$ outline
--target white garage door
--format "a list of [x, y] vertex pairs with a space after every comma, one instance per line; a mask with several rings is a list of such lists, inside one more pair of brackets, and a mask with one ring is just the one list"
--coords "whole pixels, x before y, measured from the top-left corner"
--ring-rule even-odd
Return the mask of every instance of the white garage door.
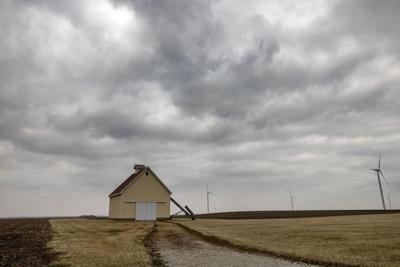
[[156, 220], [156, 204], [158, 203], [150, 202], [138, 202], [140, 203], [136, 203], [136, 220]]

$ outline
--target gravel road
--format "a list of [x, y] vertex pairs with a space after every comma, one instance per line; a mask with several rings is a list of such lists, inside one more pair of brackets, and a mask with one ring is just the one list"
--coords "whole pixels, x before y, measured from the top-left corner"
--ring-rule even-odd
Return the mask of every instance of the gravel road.
[[153, 237], [153, 244], [161, 259], [167, 266], [217, 266], [256, 266], [291, 267], [312, 267], [316, 265], [292, 262], [285, 260], [257, 254], [248, 253], [212, 244], [186, 232], [178, 226], [170, 223], [158, 223], [157, 230]]

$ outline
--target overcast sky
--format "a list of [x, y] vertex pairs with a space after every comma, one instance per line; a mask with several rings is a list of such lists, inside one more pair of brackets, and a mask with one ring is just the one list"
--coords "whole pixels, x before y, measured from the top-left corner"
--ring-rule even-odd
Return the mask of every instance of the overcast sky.
[[182, 204], [187, 204], [197, 213], [206, 211], [206, 183], [215, 194], [211, 199], [211, 211], [290, 209], [289, 191], [295, 196], [295, 209], [379, 209], [381, 205], [376, 174], [369, 170], [377, 166], [378, 154], [382, 152], [382, 168], [390, 186], [384, 185], [385, 198], [390, 191], [392, 208], [400, 208], [400, 1], [350, 0], [336, 1], [224, 1], [149, 1], [73, 0], [55, 1], [1, 0], [0, 8], [0, 217], [11, 216], [76, 215], [85, 214], [107, 215], [108, 211], [108, 194], [133, 171], [134, 162], [150, 165]]

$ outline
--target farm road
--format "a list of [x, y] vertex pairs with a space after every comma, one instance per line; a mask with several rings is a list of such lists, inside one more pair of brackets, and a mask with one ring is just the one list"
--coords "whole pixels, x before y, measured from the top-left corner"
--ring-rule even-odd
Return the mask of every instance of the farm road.
[[187, 232], [175, 224], [169, 223], [158, 223], [157, 230], [152, 237], [154, 249], [159, 253], [160, 260], [164, 262], [168, 266], [228, 266], [260, 266], [283, 267], [311, 267], [316, 265], [292, 262], [285, 260], [256, 254], [248, 253], [212, 244], [201, 239]]

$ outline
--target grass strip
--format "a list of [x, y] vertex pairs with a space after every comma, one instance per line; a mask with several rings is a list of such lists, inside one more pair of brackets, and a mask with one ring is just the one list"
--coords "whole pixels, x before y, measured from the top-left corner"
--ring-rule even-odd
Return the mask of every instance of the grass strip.
[[100, 220], [74, 219], [58, 219], [50, 221], [54, 233], [54, 237], [48, 245], [62, 254], [58, 257], [57, 261], [52, 263], [52, 266], [66, 265], [86, 267], [93, 266], [141, 266], [146, 267], [151, 266], [152, 260], [148, 252], [143, 243], [146, 236], [151, 231], [153, 224], [150, 222], [121, 221], [104, 219]]

